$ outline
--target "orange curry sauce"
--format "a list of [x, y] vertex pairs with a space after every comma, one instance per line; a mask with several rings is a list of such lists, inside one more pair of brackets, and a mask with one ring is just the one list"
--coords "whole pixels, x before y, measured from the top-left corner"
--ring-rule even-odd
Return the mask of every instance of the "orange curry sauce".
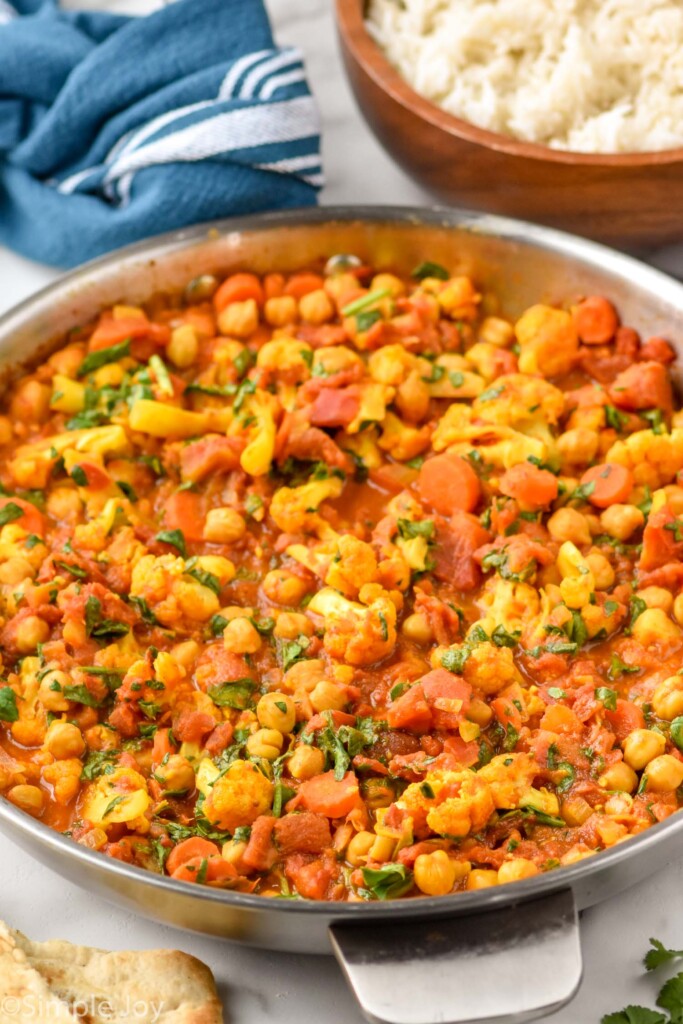
[[640, 340], [604, 297], [589, 297], [566, 309], [535, 305], [514, 323], [490, 314], [496, 297], [479, 295], [475, 283], [427, 261], [407, 279], [338, 255], [320, 272], [197, 278], [180, 297], [107, 310], [13, 388], [0, 417], [0, 652], [0, 790], [14, 804], [91, 849], [182, 880], [267, 895], [335, 900], [370, 900], [489, 887], [576, 862], [642, 831], [678, 810], [683, 779], [683, 534], [683, 416], [675, 411], [668, 369], [675, 355], [665, 339]]

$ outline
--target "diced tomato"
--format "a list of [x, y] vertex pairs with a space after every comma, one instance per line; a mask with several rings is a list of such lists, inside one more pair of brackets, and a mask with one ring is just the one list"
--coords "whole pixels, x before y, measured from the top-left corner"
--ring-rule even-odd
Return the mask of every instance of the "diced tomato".
[[295, 853], [289, 856], [284, 864], [287, 877], [294, 886], [299, 895], [305, 898], [321, 900], [325, 898], [328, 887], [332, 879], [332, 869], [320, 859], [311, 860], [304, 854]]
[[434, 728], [443, 730], [456, 729], [466, 715], [469, 708], [472, 690], [471, 686], [460, 677], [444, 669], [436, 669], [421, 678], [419, 682], [431, 711], [432, 719]]
[[658, 409], [670, 414], [673, 403], [673, 397], [671, 381], [668, 371], [660, 362], [650, 361], [640, 362], [629, 367], [618, 375], [609, 389], [610, 399], [615, 406], [632, 411], [651, 409]]
[[4, 510], [8, 505], [12, 505], [21, 510], [21, 515], [14, 518], [10, 518], [9, 513], [6, 513], [6, 522], [14, 522], [29, 533], [43, 536], [45, 529], [45, 521], [43, 515], [36, 506], [29, 502], [16, 497], [4, 496], [0, 496], [0, 511]]
[[167, 728], [158, 728], [154, 736], [152, 751], [152, 763], [158, 765], [167, 755], [171, 755], [176, 749], [170, 738], [171, 734], [171, 730]]
[[670, 343], [664, 339], [659, 337], [652, 337], [645, 342], [640, 351], [641, 358], [645, 360], [652, 360], [667, 365], [673, 362], [676, 358], [676, 354]]
[[139, 716], [134, 705], [130, 704], [120, 704], [113, 709], [108, 718], [109, 725], [127, 739], [132, 738], [138, 735], [139, 723]]
[[305, 731], [309, 733], [327, 728], [330, 724], [334, 730], [338, 730], [342, 725], [355, 726], [356, 722], [356, 716], [348, 713], [337, 710], [331, 710], [319, 714], [313, 715], [306, 724]]
[[595, 345], [604, 344], [612, 339], [616, 332], [619, 322], [615, 308], [609, 300], [601, 296], [590, 296], [578, 304], [573, 311], [573, 317], [579, 338], [584, 344]]
[[387, 711], [387, 721], [391, 728], [405, 730], [419, 734], [428, 732], [432, 724], [432, 713], [421, 685], [417, 682], [397, 698], [389, 707]]
[[508, 725], [517, 731], [521, 728], [522, 722], [520, 711], [510, 698], [499, 697], [489, 702], [491, 709], [503, 728], [507, 728]]
[[245, 865], [253, 870], [264, 871], [269, 870], [278, 858], [278, 852], [273, 843], [273, 832], [276, 820], [273, 816], [260, 816], [253, 822], [250, 836], [247, 846], [242, 855], [242, 859]]
[[370, 471], [370, 479], [373, 484], [392, 494], [397, 494], [406, 489], [417, 479], [418, 471], [402, 463], [395, 462], [393, 463], [385, 463], [379, 467]]
[[204, 496], [190, 491], [177, 491], [167, 499], [164, 508], [164, 530], [171, 530], [180, 529], [187, 541], [199, 541], [203, 539], [203, 533], [205, 517]]
[[232, 471], [238, 467], [243, 442], [237, 438], [208, 434], [200, 440], [191, 443], [183, 447], [180, 454], [181, 473], [184, 479], [196, 482], [211, 474]]
[[284, 294], [293, 297], [298, 300], [310, 293], [324, 287], [324, 280], [321, 275], [311, 272], [300, 272], [290, 276], [284, 287]]
[[434, 551], [435, 563], [434, 573], [436, 577], [453, 585], [457, 590], [468, 591], [474, 589], [481, 581], [481, 572], [474, 556], [476, 551], [490, 540], [490, 535], [484, 528], [476, 517], [459, 510], [451, 516], [448, 527], [437, 527], [436, 544]]
[[322, 427], [346, 427], [358, 416], [360, 401], [356, 388], [352, 386], [347, 388], [333, 389], [324, 389], [317, 396], [310, 410], [310, 421], [312, 425]]
[[234, 726], [229, 722], [223, 722], [215, 727], [205, 742], [204, 747], [207, 753], [211, 756], [217, 756], [230, 745], [234, 734]]
[[78, 464], [78, 468], [84, 473], [87, 481], [86, 486], [89, 490], [96, 491], [104, 490], [112, 484], [112, 478], [106, 470], [96, 463], [85, 459], [81, 459]]
[[215, 308], [219, 313], [233, 302], [242, 302], [253, 298], [259, 305], [263, 304], [265, 298], [263, 289], [260, 279], [253, 273], [237, 273], [228, 277], [220, 286], [214, 294], [213, 301]]
[[622, 743], [630, 733], [637, 729], [645, 728], [645, 721], [642, 709], [631, 701], [617, 698], [615, 711], [605, 710], [605, 717], [616, 736], [618, 742]]
[[535, 511], [545, 508], [557, 498], [558, 492], [558, 480], [550, 471], [542, 469], [527, 462], [522, 462], [512, 467], [504, 473], [499, 482], [499, 488], [502, 493], [515, 499], [522, 510]]
[[182, 742], [199, 742], [214, 729], [215, 721], [212, 717], [204, 712], [187, 709], [182, 709], [174, 721], [173, 726], [173, 735]]
[[154, 347], [164, 347], [170, 339], [170, 329], [165, 325], [152, 322], [143, 316], [133, 316], [122, 318], [115, 318], [109, 313], [104, 313], [90, 338], [88, 347], [91, 352], [112, 347], [130, 339], [132, 342], [148, 340], [153, 343]]
[[328, 818], [319, 814], [305, 811], [293, 816], [286, 816], [275, 821], [275, 841], [280, 852], [284, 857], [294, 852], [313, 853], [319, 853], [331, 846], [332, 840]]
[[339, 818], [344, 817], [359, 804], [360, 796], [358, 780], [353, 772], [347, 772], [341, 780], [337, 780], [333, 771], [327, 771], [304, 782], [299, 786], [298, 795], [301, 803], [307, 810], [333, 818]]
[[458, 764], [459, 768], [464, 769], [472, 766], [478, 762], [480, 754], [478, 742], [474, 741], [465, 741], [458, 734], [447, 737], [444, 741], [444, 753], [455, 758]]
[[642, 549], [638, 563], [639, 570], [649, 571], [660, 568], [670, 563], [678, 562], [683, 556], [683, 536], [681, 532], [682, 526], [669, 507], [666, 505], [656, 512], [652, 512], [649, 517], [643, 533]]

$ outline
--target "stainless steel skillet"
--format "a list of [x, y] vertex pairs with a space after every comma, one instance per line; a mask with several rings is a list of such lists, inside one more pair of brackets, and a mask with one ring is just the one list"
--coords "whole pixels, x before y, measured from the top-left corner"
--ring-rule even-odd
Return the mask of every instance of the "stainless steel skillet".
[[[519, 1024], [557, 1009], [574, 995], [582, 973], [577, 911], [613, 896], [671, 861], [683, 847], [683, 815], [676, 815], [636, 838], [578, 864], [508, 886], [438, 898], [423, 898], [386, 903], [340, 904], [268, 899], [174, 882], [88, 850], [59, 835], [0, 799], [0, 828], [28, 852], [63, 876], [121, 905], [177, 926], [258, 946], [307, 953], [335, 953], [363, 1009], [371, 1020], [396, 1024], [427, 1024], [495, 1021]], [[52, 349], [67, 330], [92, 318], [107, 303], [142, 301], [159, 292], [176, 291], [198, 273], [226, 273], [245, 266], [258, 271], [297, 269], [339, 252], [352, 252], [371, 263], [406, 271], [426, 258], [473, 275], [485, 288], [500, 296], [502, 312], [513, 316], [537, 301], [562, 302], [590, 293], [605, 293], [615, 301], [625, 321], [647, 335], [664, 334], [683, 353], [683, 286], [632, 259], [583, 240], [520, 222], [458, 211], [381, 208], [330, 208], [232, 220], [195, 228], [130, 247], [65, 276], [0, 319], [0, 375], [9, 387], [14, 371]]]

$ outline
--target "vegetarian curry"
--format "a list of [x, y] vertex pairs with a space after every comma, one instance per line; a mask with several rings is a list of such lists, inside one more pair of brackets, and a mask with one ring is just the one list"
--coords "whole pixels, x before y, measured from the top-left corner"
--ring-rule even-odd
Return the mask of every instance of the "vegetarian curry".
[[675, 353], [664, 338], [641, 339], [603, 296], [584, 297], [563, 309], [538, 304], [510, 323], [472, 280], [428, 261], [406, 277], [337, 255], [320, 271], [197, 277], [181, 296], [154, 298], [143, 308], [117, 305], [69, 336], [57, 352], [14, 384], [0, 417], [0, 790], [13, 804], [94, 851], [188, 882], [277, 897], [359, 901], [479, 889], [522, 879], [593, 856], [676, 812], [683, 776], [683, 414], [675, 409], [669, 370]]

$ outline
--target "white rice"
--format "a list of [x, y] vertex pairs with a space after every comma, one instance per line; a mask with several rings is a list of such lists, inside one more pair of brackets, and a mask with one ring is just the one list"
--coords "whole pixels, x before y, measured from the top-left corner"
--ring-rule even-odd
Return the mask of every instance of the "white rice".
[[368, 28], [399, 72], [416, 91], [449, 112], [476, 125], [526, 141], [574, 151], [607, 153], [661, 150], [683, 145], [683, 0], [369, 0]]

